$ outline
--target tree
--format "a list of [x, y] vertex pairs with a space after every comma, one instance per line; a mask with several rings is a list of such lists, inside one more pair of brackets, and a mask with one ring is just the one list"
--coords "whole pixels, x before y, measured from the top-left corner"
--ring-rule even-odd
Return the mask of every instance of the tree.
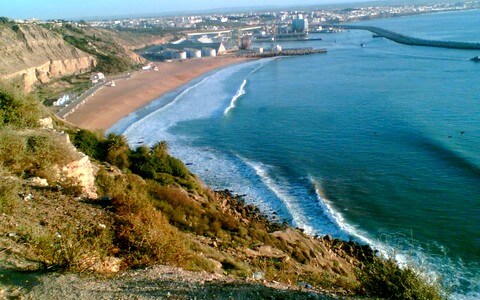
[[130, 149], [128, 143], [126, 139], [123, 135], [119, 135], [114, 133], [109, 133], [106, 138], [105, 144], [107, 153], [106, 157], [106, 161], [120, 168], [121, 169], [129, 167], [129, 153]]
[[160, 141], [153, 145], [152, 150], [153, 155], [156, 157], [160, 158], [164, 157], [168, 155], [168, 145], [166, 141]]

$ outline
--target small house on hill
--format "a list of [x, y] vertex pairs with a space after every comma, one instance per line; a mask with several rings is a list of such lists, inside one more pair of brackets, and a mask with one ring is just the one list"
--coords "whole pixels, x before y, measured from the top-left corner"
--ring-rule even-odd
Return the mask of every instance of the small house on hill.
[[92, 73], [90, 77], [91, 82], [94, 84], [98, 83], [99, 82], [104, 82], [106, 79], [103, 73], [99, 72], [97, 73]]

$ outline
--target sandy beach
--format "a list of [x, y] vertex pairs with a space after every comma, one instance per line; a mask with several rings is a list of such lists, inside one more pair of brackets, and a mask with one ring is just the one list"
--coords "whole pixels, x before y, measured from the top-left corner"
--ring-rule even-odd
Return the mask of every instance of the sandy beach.
[[129, 79], [115, 80], [115, 87], [105, 86], [87, 99], [85, 104], [82, 105], [66, 118], [67, 121], [76, 125], [82, 128], [93, 130], [101, 129], [106, 130], [124, 117], [166, 93], [175, 89], [187, 83], [197, 77], [208, 72], [227, 65], [241, 62], [247, 60], [246, 58], [234, 57], [217, 57], [213, 58], [204, 58], [195, 60], [155, 63], [158, 67], [158, 71], [140, 71], [133, 73]]

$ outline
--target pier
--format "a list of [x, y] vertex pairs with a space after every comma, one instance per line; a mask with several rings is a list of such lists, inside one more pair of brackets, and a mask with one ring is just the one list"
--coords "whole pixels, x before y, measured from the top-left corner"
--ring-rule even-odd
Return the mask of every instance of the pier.
[[322, 53], [326, 53], [328, 51], [325, 49], [303, 48], [299, 48], [295, 49], [284, 49], [280, 51], [268, 51], [261, 53], [250, 53], [246, 55], [247, 57], [264, 58], [268, 57], [285, 56], [298, 56], [316, 54]]
[[327, 27], [350, 30], [366, 30], [371, 32], [377, 37], [383, 37], [398, 43], [407, 45], [432, 47], [443, 48], [457, 49], [466, 50], [480, 50], [480, 43], [450, 41], [429, 40], [411, 37], [391, 31], [387, 30], [377, 27], [372, 26], [350, 25], [324, 25]]

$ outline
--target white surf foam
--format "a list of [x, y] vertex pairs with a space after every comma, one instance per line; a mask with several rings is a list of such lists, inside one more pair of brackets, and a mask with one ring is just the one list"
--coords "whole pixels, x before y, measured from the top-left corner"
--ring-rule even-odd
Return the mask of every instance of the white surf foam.
[[370, 245], [374, 245], [374, 241], [366, 236], [366, 234], [361, 232], [353, 226], [348, 223], [340, 212], [336, 211], [333, 207], [330, 201], [325, 197], [321, 184], [311, 176], [308, 177], [313, 186], [316, 194], [319, 201], [319, 204], [322, 208], [325, 214], [331, 222], [335, 224], [343, 231], [354, 237], [358, 238], [362, 242]]
[[233, 75], [241, 71], [252, 67], [256, 70], [271, 60], [259, 60], [232, 66], [218, 71], [204, 78], [196, 84], [188, 87], [179, 94], [168, 104], [146, 115], [146, 116], [127, 127], [123, 133], [127, 138], [130, 143], [134, 144], [143, 138], [145, 144], [150, 145], [160, 140], [164, 140], [177, 139], [173, 136], [167, 136], [167, 132], [171, 127], [180, 122], [207, 118], [222, 110], [226, 102], [232, 99], [228, 96], [228, 84]]
[[227, 115], [230, 110], [235, 108], [235, 106], [237, 99], [246, 94], [245, 87], [247, 83], [247, 79], [244, 79], [240, 87], [237, 91], [235, 95], [232, 98], [229, 107], [228, 106], [226, 110], [225, 108], [224, 114]]
[[245, 86], [246, 86], [249, 77], [256, 73], [264, 67], [268, 63], [276, 59], [277, 58], [268, 58], [270, 59], [265, 59], [261, 61], [260, 60], [260, 65], [251, 71], [246, 77], [243, 81], [241, 85], [234, 96], [232, 98], [230, 102], [230, 104], [225, 110], [223, 115], [227, 115], [231, 110], [235, 108], [236, 103], [239, 98], [246, 94]]
[[308, 219], [303, 209], [299, 206], [297, 201], [288, 193], [288, 187], [281, 186], [275, 182], [275, 180], [269, 176], [268, 171], [269, 167], [261, 163], [253, 162], [248, 160], [244, 158], [241, 158], [245, 163], [255, 170], [256, 174], [260, 177], [265, 186], [269, 188], [285, 205], [292, 216], [293, 221], [293, 225], [304, 230], [308, 234], [312, 235], [315, 234], [314, 228], [309, 224]]

